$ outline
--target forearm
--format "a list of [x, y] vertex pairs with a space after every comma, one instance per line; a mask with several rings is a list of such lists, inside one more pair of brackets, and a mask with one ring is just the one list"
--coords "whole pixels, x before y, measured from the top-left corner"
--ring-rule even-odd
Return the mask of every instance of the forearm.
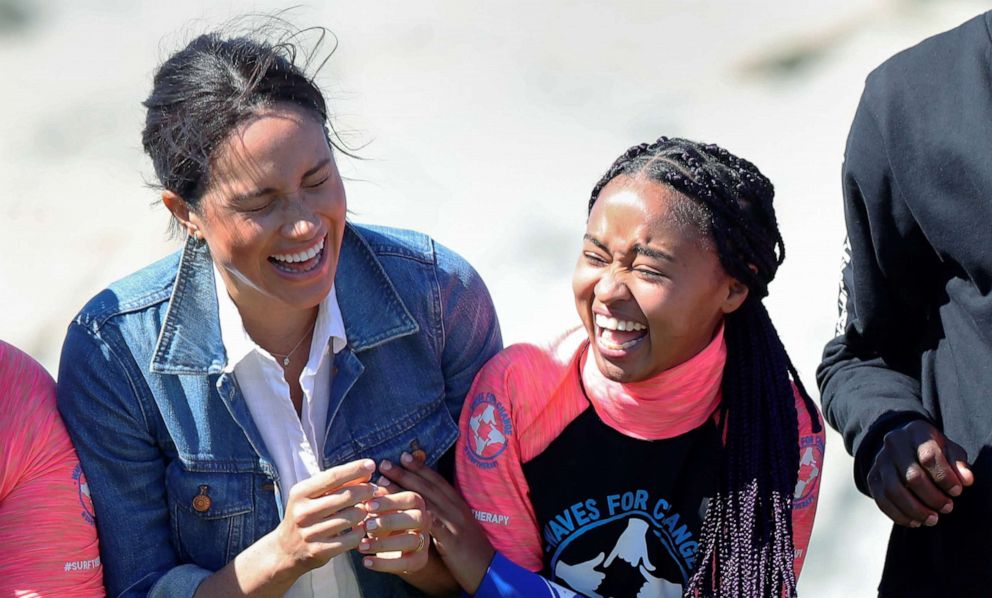
[[418, 571], [399, 575], [402, 579], [423, 592], [433, 596], [456, 596], [460, 588], [457, 582], [433, 546], [430, 549], [428, 564]]
[[279, 597], [284, 595], [303, 572], [295, 570], [287, 563], [280, 560], [278, 556], [280, 552], [275, 545], [274, 531], [265, 536], [244, 550], [224, 567], [205, 579], [197, 589], [195, 594], [195, 598], [228, 598], [250, 596], [258, 598]]
[[894, 369], [888, 366], [892, 361], [877, 355], [861, 355], [846, 342], [846, 338], [841, 336], [828, 343], [823, 361], [817, 373], [825, 419], [842, 435], [847, 451], [856, 458], [855, 478], [860, 491], [867, 493], [865, 478], [885, 433], [915, 419], [930, 419], [923, 405], [920, 380], [913, 373]]
[[556, 598], [560, 596], [575, 595], [572, 591], [561, 587], [533, 572], [514, 563], [497, 551], [477, 591], [472, 595], [476, 598]]
[[853, 456], [873, 454], [880, 436], [911, 419], [928, 417], [922, 398], [923, 357], [941, 335], [935, 315], [944, 271], [917, 220], [894, 182], [887, 146], [889, 130], [881, 128], [875, 118], [875, 99], [867, 90], [858, 108], [846, 148], [843, 175], [844, 208], [848, 245], [842, 270], [838, 335], [827, 344], [817, 373], [825, 419], [843, 435], [846, 447]]

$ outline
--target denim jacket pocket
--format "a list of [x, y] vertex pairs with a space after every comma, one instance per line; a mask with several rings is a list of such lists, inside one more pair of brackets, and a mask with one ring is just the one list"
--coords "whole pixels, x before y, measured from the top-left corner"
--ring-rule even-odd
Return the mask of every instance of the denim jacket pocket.
[[442, 400], [395, 419], [387, 425], [360, 434], [361, 426], [350, 426], [352, 441], [327, 452], [325, 467], [331, 466], [361, 458], [371, 458], [378, 463], [385, 459], [398, 461], [402, 452], [424, 451], [428, 465], [432, 465], [446, 452], [452, 447], [458, 435], [458, 428]]
[[253, 475], [249, 473], [224, 473], [187, 471], [176, 462], [168, 468], [166, 479], [172, 531], [172, 539], [181, 561], [190, 562], [211, 570], [218, 570], [242, 551], [253, 538], [251, 520], [254, 505], [253, 494]]

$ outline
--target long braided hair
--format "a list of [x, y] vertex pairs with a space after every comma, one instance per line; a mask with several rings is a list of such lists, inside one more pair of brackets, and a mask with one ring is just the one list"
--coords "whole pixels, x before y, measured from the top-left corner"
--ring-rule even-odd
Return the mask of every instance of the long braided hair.
[[721, 418], [725, 435], [718, 489], [709, 504], [702, 526], [698, 565], [684, 593], [688, 596], [732, 596], [769, 597], [794, 596], [796, 582], [793, 567], [792, 504], [799, 468], [797, 416], [792, 384], [796, 385], [804, 399], [816, 432], [819, 428], [819, 417], [761, 301], [768, 294], [768, 286], [786, 255], [773, 208], [774, 185], [752, 164], [718, 146], [662, 136], [655, 143], [635, 145], [622, 154], [594, 187], [588, 206], [590, 213], [603, 188], [617, 176], [642, 177], [668, 186], [688, 197], [703, 216], [691, 220], [704, 225], [703, 233], [713, 240], [723, 269], [750, 289], [743, 306], [726, 317], [725, 330], [728, 357], [723, 376]]

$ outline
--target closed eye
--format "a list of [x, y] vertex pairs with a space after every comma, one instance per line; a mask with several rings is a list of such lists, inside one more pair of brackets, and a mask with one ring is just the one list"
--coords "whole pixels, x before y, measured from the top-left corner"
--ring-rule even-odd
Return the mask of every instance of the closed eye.
[[246, 213], [260, 213], [266, 211], [273, 205], [274, 201], [270, 198], [256, 198], [254, 200], [238, 206], [239, 211]]
[[651, 278], [663, 278], [664, 276], [663, 274], [654, 270], [643, 268], [635, 268], [635, 272], [646, 277]]
[[325, 176], [325, 177], [316, 182], [309, 184], [303, 185], [309, 189], [313, 189], [318, 188], [322, 186], [329, 180], [330, 176]]
[[609, 262], [597, 254], [589, 252], [584, 252], [583, 254], [586, 261], [592, 265], [599, 266], [605, 265]]

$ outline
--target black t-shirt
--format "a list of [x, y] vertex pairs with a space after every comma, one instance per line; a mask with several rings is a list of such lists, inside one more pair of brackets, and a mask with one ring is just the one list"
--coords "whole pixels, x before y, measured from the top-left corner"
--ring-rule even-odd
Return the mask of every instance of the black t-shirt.
[[701, 522], [718, 483], [720, 440], [716, 425], [711, 420], [699, 428], [670, 439], [647, 441], [629, 437], [605, 425], [591, 407], [578, 416], [541, 454], [522, 466], [543, 540], [543, 576], [587, 596], [636, 597], [644, 589], [646, 596], [679, 596], [695, 568]]

